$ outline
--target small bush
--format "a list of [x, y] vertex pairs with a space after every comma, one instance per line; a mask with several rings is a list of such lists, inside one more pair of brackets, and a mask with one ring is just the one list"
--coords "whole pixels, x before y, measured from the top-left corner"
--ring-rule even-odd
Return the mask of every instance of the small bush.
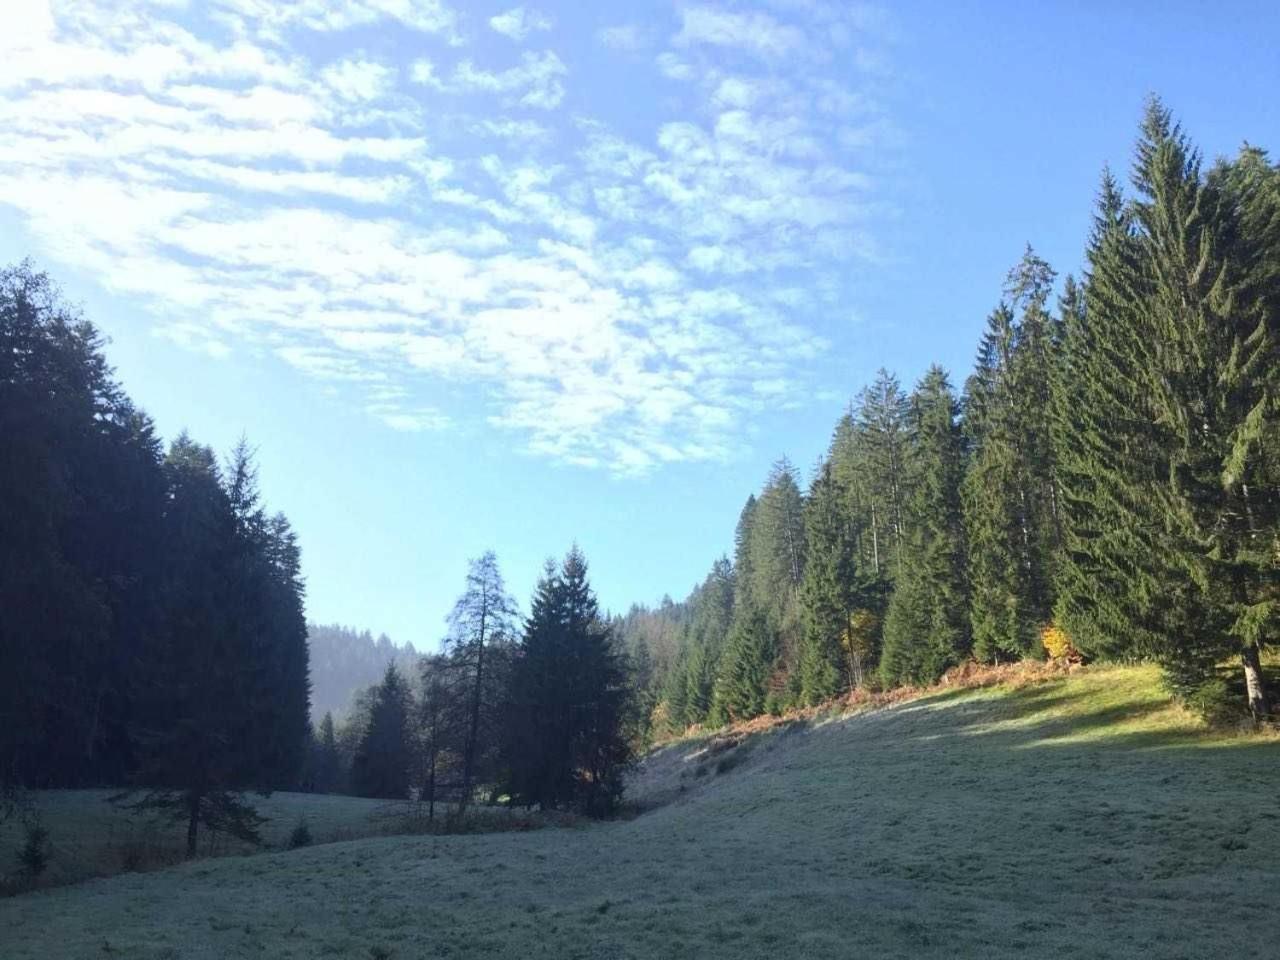
[[1240, 697], [1222, 677], [1216, 677], [1200, 684], [1185, 695], [1185, 705], [1198, 714], [1208, 723], [1215, 726], [1227, 726], [1238, 723], [1244, 718]]
[[302, 818], [291, 832], [288, 843], [288, 848], [292, 850], [312, 845], [312, 836], [305, 818]]
[[1055, 623], [1050, 623], [1044, 627], [1041, 633], [1041, 642], [1046, 653], [1050, 659], [1075, 661], [1080, 659], [1080, 655], [1073, 645], [1070, 637], [1066, 631]]
[[17, 859], [22, 872], [33, 883], [47, 868], [50, 856], [48, 845], [49, 832], [37, 819], [26, 824], [24, 842], [18, 852]]

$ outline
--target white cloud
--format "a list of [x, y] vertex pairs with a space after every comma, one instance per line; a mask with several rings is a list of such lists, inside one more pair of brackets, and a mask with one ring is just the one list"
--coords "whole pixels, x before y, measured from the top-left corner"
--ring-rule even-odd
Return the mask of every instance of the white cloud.
[[[452, 408], [422, 384], [466, 385], [484, 394], [484, 424], [513, 433], [531, 454], [626, 473], [733, 454], [744, 417], [809, 395], [805, 369], [826, 345], [807, 317], [849, 314], [838, 288], [851, 260], [878, 252], [871, 216], [879, 182], [861, 167], [893, 129], [868, 87], [850, 90], [816, 68], [807, 44], [838, 36], [831, 19], [803, 28], [766, 16], [686, 8], [670, 48], [629, 67], [669, 78], [662, 122], [646, 127], [624, 96], [611, 117], [565, 116], [567, 67], [555, 50], [521, 51], [514, 63], [457, 57], [458, 20], [442, 3], [388, 0], [280, 5], [263, 0], [220, 0], [175, 11], [161, 3], [111, 7], [87, 2], [32, 11], [0, 40], [0, 204], [18, 215], [50, 269], [76, 268], [153, 314], [155, 334], [215, 357], [234, 358], [242, 348], [276, 356], [388, 428], [409, 433], [465, 427], [477, 415]], [[544, 18], [520, 7], [494, 18], [498, 31], [523, 40]], [[598, 35], [612, 50], [645, 48], [657, 35], [623, 24]], [[396, 42], [378, 43], [368, 30], [313, 42], [314, 34], [375, 26]]]
[[428, 58], [418, 58], [411, 63], [410, 70], [410, 79], [415, 83], [426, 86], [436, 86], [440, 83], [435, 72], [434, 64]]
[[560, 78], [567, 74], [567, 68], [552, 50], [539, 53], [527, 52], [523, 54], [521, 64], [503, 71], [492, 72], [477, 68], [470, 59], [462, 61], [455, 69], [449, 82], [443, 88], [462, 92], [479, 91], [496, 93], [504, 96], [508, 102], [530, 107], [548, 110], [558, 106], [566, 93]]
[[518, 42], [522, 41], [532, 32], [550, 30], [552, 26], [551, 19], [536, 11], [519, 6], [489, 18], [489, 26], [496, 32]]
[[215, 6], [273, 30], [296, 25], [323, 32], [341, 31], [386, 20], [396, 21], [411, 29], [427, 33], [451, 33], [456, 26], [457, 16], [442, 0], [294, 0], [287, 2], [272, 0], [215, 0]]
[[322, 81], [341, 99], [350, 102], [375, 100], [389, 91], [393, 85], [396, 73], [394, 69], [376, 61], [353, 58], [346, 58], [324, 68], [320, 75]]
[[703, 6], [694, 6], [682, 10], [682, 27], [673, 40], [678, 46], [691, 46], [702, 44], [734, 48], [767, 58], [776, 58], [799, 52], [805, 45], [804, 33], [796, 27], [780, 23], [766, 13], [739, 14]]

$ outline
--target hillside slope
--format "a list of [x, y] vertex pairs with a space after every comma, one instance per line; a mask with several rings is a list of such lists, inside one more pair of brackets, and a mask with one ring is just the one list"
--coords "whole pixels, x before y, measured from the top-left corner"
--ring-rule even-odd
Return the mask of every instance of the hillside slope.
[[728, 753], [708, 758], [697, 741], [667, 749], [636, 782], [640, 794], [675, 799], [632, 821], [526, 834], [366, 840], [249, 858], [201, 862], [154, 874], [118, 877], [0, 902], [0, 953], [7, 958], [92, 957], [685, 957], [1272, 957], [1280, 953], [1280, 918], [1273, 905], [1280, 878], [1280, 743], [1273, 738], [1208, 735], [1160, 693], [1153, 670], [1107, 668], [1033, 686], [940, 695], [854, 717], [772, 732]]

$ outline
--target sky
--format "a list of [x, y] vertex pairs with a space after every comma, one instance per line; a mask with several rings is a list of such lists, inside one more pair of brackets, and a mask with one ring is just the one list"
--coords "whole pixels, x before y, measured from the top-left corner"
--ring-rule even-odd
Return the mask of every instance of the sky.
[[52, 3], [10, 0], [0, 41], [0, 263], [31, 257], [101, 329], [120, 380], [168, 439], [182, 430], [224, 452], [243, 435], [257, 448], [263, 494], [299, 531], [311, 619], [366, 628], [427, 649], [438, 643], [470, 558], [494, 548], [515, 596], [525, 604], [545, 558], [580, 544], [606, 609], [683, 597], [730, 546], [738, 510], [783, 454], [807, 477], [851, 397], [883, 366], [909, 386], [935, 361], [961, 385], [1005, 274], [1029, 242], [1063, 274], [1077, 270], [1102, 167], [1126, 172], [1145, 96], [1158, 92], [1210, 160], [1248, 143], [1280, 148], [1280, 5], [1256, 3], [985, 3], [897, 2], [882, 6], [808, 0], [524, 4], [415, 0], [237, 0]]

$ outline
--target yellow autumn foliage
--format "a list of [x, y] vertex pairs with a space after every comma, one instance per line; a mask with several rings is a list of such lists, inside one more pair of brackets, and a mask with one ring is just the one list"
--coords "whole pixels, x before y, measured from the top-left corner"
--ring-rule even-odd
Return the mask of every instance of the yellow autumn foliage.
[[1069, 636], [1062, 628], [1055, 624], [1051, 623], [1044, 627], [1041, 633], [1042, 644], [1048, 656], [1052, 659], [1073, 659], [1079, 656]]

